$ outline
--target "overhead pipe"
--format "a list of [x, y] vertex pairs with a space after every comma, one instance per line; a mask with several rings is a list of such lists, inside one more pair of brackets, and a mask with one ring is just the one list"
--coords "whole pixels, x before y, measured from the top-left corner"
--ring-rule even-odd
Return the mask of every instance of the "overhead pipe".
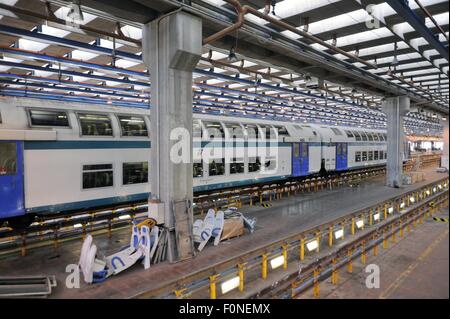
[[0, 3], [0, 9], [6, 10], [14, 13], [20, 16], [27, 16], [39, 20], [43, 20], [50, 26], [55, 26], [59, 28], [73, 32], [82, 31], [81, 33], [85, 33], [90, 35], [99, 36], [109, 40], [115, 38], [119, 42], [136, 47], [141, 46], [141, 41], [133, 38], [127, 37], [120, 32], [116, 33], [113, 33], [102, 30], [96, 29], [82, 24], [72, 25], [66, 21], [55, 16], [48, 6], [47, 7], [48, 15], [44, 15], [37, 12], [24, 9], [12, 6], [7, 5]]
[[447, 101], [441, 97], [433, 95], [430, 91], [425, 89], [420, 86], [415, 85], [414, 83], [406, 80], [402, 77], [395, 75], [392, 71], [388, 71], [388, 73], [387, 74], [397, 80], [414, 88], [419, 91], [423, 92], [425, 94], [430, 96], [430, 97], [445, 103], [448, 103], [448, 101]]
[[230, 33], [237, 30], [243, 26], [245, 21], [245, 15], [249, 13], [267, 21], [273, 24], [283, 28], [299, 35], [323, 46], [337, 53], [339, 53], [351, 59], [361, 63], [371, 68], [377, 69], [377, 66], [339, 48], [334, 46], [315, 36], [281, 20], [278, 20], [270, 16], [260, 12], [256, 9], [247, 5], [242, 6], [238, 0], [223, 0], [226, 2], [234, 6], [237, 13], [238, 13], [237, 22], [226, 28], [204, 39], [203, 43], [204, 45], [209, 44], [218, 40]]
[[448, 42], [449, 40], [449, 39], [442, 27], [440, 26], [428, 10], [423, 6], [419, 0], [415, 0], [415, 1], [420, 8], [429, 19], [430, 17], [430, 19], [436, 27], [446, 39]]

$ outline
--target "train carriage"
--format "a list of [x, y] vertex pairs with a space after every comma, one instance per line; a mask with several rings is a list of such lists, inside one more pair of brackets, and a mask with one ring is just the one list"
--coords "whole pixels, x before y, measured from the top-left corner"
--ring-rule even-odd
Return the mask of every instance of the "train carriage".
[[[34, 99], [9, 99], [0, 101], [0, 220], [9, 220], [11, 224], [30, 221], [30, 215], [85, 210], [145, 200], [151, 192], [149, 180], [149, 163], [151, 144], [149, 111], [144, 109], [73, 103], [44, 101], [37, 106]], [[384, 131], [351, 127], [340, 127], [201, 114], [193, 114], [193, 178], [194, 192], [204, 192], [226, 188], [273, 182], [295, 178], [303, 178], [323, 172], [338, 172], [363, 167], [381, 165], [386, 161], [386, 135]]]

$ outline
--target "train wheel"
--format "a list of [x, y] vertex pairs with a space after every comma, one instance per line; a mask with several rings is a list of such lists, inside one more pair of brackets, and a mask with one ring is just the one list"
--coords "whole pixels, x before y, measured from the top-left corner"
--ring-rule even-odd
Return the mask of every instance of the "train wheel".
[[23, 230], [27, 229], [34, 220], [34, 215], [22, 215], [24, 216], [19, 216], [8, 219], [8, 226], [16, 230]]

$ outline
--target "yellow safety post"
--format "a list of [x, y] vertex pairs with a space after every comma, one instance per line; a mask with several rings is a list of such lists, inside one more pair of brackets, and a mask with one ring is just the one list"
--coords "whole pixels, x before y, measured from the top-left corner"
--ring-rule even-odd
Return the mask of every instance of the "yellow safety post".
[[423, 221], [424, 215], [422, 207], [420, 208], [419, 209], [420, 218], [419, 223], [422, 224], [423, 224]]
[[300, 243], [300, 261], [303, 261], [304, 260], [305, 252], [305, 238], [301, 238]]
[[413, 227], [416, 228], [417, 226], [417, 217], [415, 216], [413, 216]]
[[282, 247], [282, 253], [284, 261], [283, 265], [283, 269], [285, 269], [286, 271], [288, 264], [288, 257], [287, 252], [288, 248], [288, 244], [283, 244]]
[[329, 247], [332, 247], [333, 243], [333, 225], [330, 225], [329, 228], [329, 238], [328, 238], [329, 240], [328, 241]]
[[320, 293], [319, 282], [319, 275], [320, 273], [318, 269], [316, 268], [314, 271], [314, 283], [313, 294], [315, 298], [318, 298]]
[[388, 237], [386, 233], [386, 230], [383, 235], [383, 248], [386, 249], [388, 248]]
[[266, 253], [262, 255], [262, 279], [267, 279], [267, 253]]
[[272, 202], [272, 193], [273, 192], [269, 191], [269, 202]]
[[354, 236], [355, 234], [355, 217], [352, 217], [351, 226], [351, 235]]
[[217, 278], [219, 275], [220, 274], [216, 274], [209, 277], [210, 281], [210, 299], [216, 299], [217, 297], [216, 284]]
[[419, 202], [419, 192], [416, 192], [415, 195], [416, 202]]
[[335, 257], [332, 261], [333, 268], [332, 273], [332, 279], [331, 277], [332, 284], [337, 285], [338, 283], [338, 271], [336, 266], [337, 262], [336, 258]]
[[244, 275], [245, 263], [241, 263], [243, 264], [238, 264], [238, 266], [239, 272], [238, 270], [239, 278], [239, 291], [242, 292], [244, 291]]
[[404, 233], [403, 222], [404, 221], [400, 220], [400, 226], [399, 224], [400, 230], [400, 237], [402, 238], [404, 237]]
[[347, 268], [348, 273], [352, 273], [353, 272], [353, 268], [352, 253], [352, 249], [349, 249], [347, 253], [348, 257], [348, 261]]
[[262, 192], [259, 193], [259, 199], [261, 205], [263, 203]]
[[369, 211], [369, 225], [372, 226], [373, 224], [373, 213], [371, 208]]
[[392, 242], [395, 243], [396, 243], [396, 235], [395, 228], [395, 224], [392, 224]]
[[249, 206], [252, 207], [253, 205], [253, 194], [250, 194], [250, 199]]
[[407, 229], [409, 234], [411, 231], [411, 223], [408, 223]]
[[406, 197], [406, 207], [409, 207], [410, 205], [410, 197], [408, 194]]
[[316, 234], [316, 240], [318, 245], [317, 246], [316, 252], [319, 252], [320, 251], [321, 239], [321, 233], [319, 230]]
[[385, 202], [384, 207], [384, 220], [388, 219], [387, 218], [387, 205]]
[[361, 245], [361, 261], [364, 266], [366, 263], [366, 256], [365, 243], [364, 241]]

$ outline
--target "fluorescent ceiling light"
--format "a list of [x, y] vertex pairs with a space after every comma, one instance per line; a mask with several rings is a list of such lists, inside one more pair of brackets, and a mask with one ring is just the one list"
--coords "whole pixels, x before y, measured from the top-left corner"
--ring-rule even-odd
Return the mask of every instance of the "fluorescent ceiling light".
[[360, 220], [356, 222], [356, 226], [359, 228], [362, 228], [364, 225], [364, 221], [362, 220]]
[[380, 214], [378, 213], [376, 214], [374, 214], [373, 217], [375, 221], [378, 221], [380, 217]]

